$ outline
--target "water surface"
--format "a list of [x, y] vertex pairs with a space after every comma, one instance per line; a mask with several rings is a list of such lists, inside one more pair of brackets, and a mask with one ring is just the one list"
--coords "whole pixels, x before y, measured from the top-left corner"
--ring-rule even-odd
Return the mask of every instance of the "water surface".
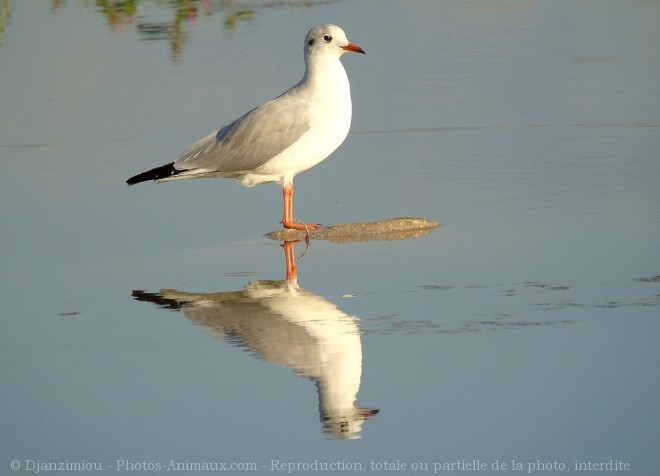
[[[589, 462], [629, 464], [629, 474], [649, 475], [657, 468], [660, 271], [660, 133], [660, 30], [658, 2], [309, 2], [144, 2], [2, 2], [0, 17], [0, 135], [2, 235], [0, 465], [27, 473], [35, 462], [93, 462], [105, 472], [166, 468], [169, 463], [242, 463], [232, 468], [265, 474], [280, 470], [276, 463], [351, 463], [325, 473], [381, 472], [398, 459], [398, 474], [432, 473], [436, 464], [480, 461], [492, 473], [496, 462], [561, 472]], [[297, 285], [286, 282], [285, 249], [263, 235], [279, 226], [281, 192], [273, 185], [246, 189], [228, 181], [211, 180], [125, 187], [126, 177], [172, 160], [190, 143], [292, 85], [302, 74], [302, 37], [312, 25], [329, 21], [339, 24], [368, 54], [343, 57], [352, 85], [354, 112], [352, 133], [332, 158], [296, 178], [296, 216], [327, 224], [421, 215], [442, 222], [440, 230], [412, 240], [337, 244], [316, 241], [297, 263]], [[303, 255], [302, 242], [292, 252]]]

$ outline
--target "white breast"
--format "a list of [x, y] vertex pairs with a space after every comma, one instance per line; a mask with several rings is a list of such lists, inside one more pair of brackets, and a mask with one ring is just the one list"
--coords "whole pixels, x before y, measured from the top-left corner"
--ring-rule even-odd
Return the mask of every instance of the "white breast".
[[240, 179], [243, 184], [248, 185], [274, 181], [283, 184], [291, 182], [295, 175], [314, 166], [325, 159], [343, 143], [350, 129], [352, 113], [350, 86], [346, 73], [339, 59], [332, 58], [320, 58], [308, 74], [291, 92], [308, 98], [311, 115], [311, 127], [298, 141], [262, 166]]

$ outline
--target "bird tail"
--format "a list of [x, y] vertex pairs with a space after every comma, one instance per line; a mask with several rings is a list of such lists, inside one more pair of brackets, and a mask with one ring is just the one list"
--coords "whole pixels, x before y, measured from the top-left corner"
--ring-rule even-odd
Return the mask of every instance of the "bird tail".
[[136, 175], [128, 179], [126, 182], [128, 185], [132, 185], [146, 181], [153, 180], [155, 181], [172, 177], [184, 171], [185, 170], [177, 170], [174, 166], [174, 162], [158, 167], [154, 168], [150, 170]]

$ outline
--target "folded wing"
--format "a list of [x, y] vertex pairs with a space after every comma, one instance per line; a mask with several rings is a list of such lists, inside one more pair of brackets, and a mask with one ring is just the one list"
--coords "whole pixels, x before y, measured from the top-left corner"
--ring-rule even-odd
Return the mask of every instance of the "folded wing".
[[285, 95], [252, 110], [230, 124], [198, 141], [181, 154], [173, 164], [176, 169], [184, 172], [182, 176], [212, 174], [228, 177], [236, 177], [248, 171], [253, 171], [284, 151], [297, 141], [309, 130], [311, 125], [310, 110], [305, 100]]

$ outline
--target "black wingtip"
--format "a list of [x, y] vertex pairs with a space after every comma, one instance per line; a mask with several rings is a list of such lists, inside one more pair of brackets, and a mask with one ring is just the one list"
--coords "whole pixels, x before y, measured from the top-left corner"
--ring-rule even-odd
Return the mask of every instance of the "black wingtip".
[[132, 296], [136, 301], [150, 302], [155, 304], [162, 308], [175, 310], [179, 310], [182, 306], [182, 303], [174, 299], [169, 299], [164, 297], [158, 293], [149, 293], [142, 290], [132, 290]]
[[174, 168], [174, 162], [170, 163], [139, 174], [130, 178], [125, 182], [129, 185], [132, 185], [143, 182], [153, 180], [158, 180], [170, 177], [178, 174], [183, 172]]

